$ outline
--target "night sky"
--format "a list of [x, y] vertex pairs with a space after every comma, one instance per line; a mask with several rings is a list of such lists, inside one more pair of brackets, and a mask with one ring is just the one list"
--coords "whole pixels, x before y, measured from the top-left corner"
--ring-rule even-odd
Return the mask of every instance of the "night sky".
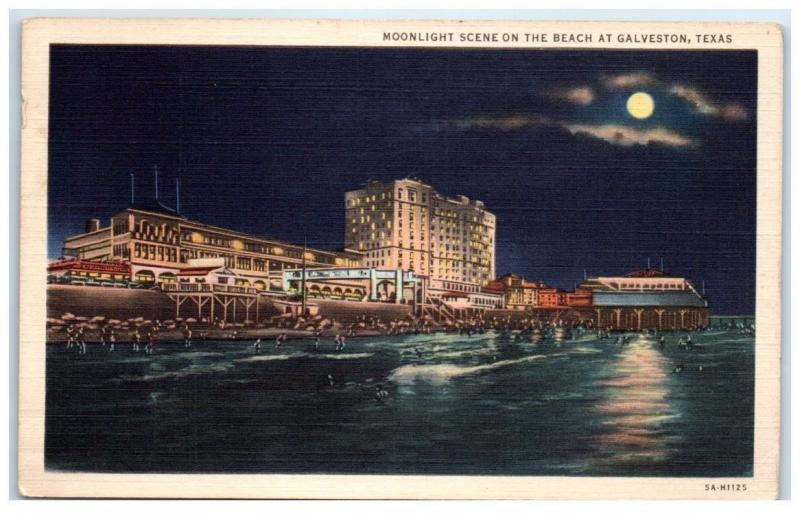
[[[258, 235], [334, 249], [344, 244], [344, 193], [371, 180], [419, 176], [445, 195], [463, 194], [481, 200], [497, 215], [497, 273], [512, 272], [570, 289], [584, 276], [620, 274], [664, 262], [665, 272], [704, 282], [713, 314], [754, 313], [756, 173], [756, 52], [676, 52], [411, 49], [367, 49], [117, 46], [54, 46], [51, 50], [49, 221], [49, 257], [59, 257], [63, 237], [82, 232], [86, 217], [107, 218], [130, 203], [130, 173], [135, 173], [137, 202], [153, 198], [153, 165], [160, 167], [161, 201], [174, 207], [176, 176], [182, 180], [181, 213], [193, 219]], [[647, 92], [655, 102], [652, 116], [638, 120], [625, 106], [633, 92]]]

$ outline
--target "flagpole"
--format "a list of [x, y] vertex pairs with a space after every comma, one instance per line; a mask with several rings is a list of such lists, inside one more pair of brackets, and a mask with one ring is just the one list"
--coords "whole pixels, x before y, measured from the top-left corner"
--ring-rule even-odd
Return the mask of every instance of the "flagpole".
[[301, 289], [301, 316], [305, 317], [306, 309], [306, 258], [307, 242], [307, 238], [304, 238], [304, 242], [302, 260], [302, 266]]

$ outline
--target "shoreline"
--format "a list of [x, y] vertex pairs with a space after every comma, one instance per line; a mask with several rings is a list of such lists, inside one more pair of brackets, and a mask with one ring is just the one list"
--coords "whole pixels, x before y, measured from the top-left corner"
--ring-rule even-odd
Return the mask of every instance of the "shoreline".
[[[261, 338], [265, 344], [272, 342], [279, 334], [287, 334], [288, 341], [313, 340], [315, 334], [309, 330], [272, 328], [229, 329], [210, 328], [206, 330], [194, 329], [191, 339], [192, 343], [205, 341], [226, 342], [252, 341]], [[154, 334], [154, 341], [158, 343], [184, 343], [183, 333], [181, 329], [161, 330]], [[346, 339], [368, 337], [389, 336], [385, 332], [373, 329], [358, 329], [351, 335], [345, 335]], [[67, 344], [66, 333], [49, 333], [45, 344], [51, 345]], [[93, 330], [86, 333], [85, 343], [90, 344], [101, 344], [99, 330]], [[126, 343], [132, 343], [136, 340], [126, 330], [124, 334], [117, 334], [115, 344]], [[332, 338], [346, 330], [325, 329], [320, 331], [320, 339]], [[440, 328], [430, 332], [430, 334], [448, 332]], [[147, 339], [143, 334], [139, 344], [147, 344]], [[408, 335], [415, 335], [413, 331], [402, 334], [392, 334], [397, 336]], [[420, 331], [420, 335], [426, 333]]]

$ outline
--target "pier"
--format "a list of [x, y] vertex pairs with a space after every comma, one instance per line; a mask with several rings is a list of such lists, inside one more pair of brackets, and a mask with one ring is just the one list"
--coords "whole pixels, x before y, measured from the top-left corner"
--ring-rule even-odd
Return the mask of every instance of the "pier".
[[[256, 288], [230, 285], [199, 283], [180, 283], [176, 284], [163, 284], [162, 289], [175, 304], [176, 319], [181, 317], [182, 308], [189, 301], [189, 307], [196, 307], [197, 321], [201, 320], [207, 312], [208, 319], [214, 321], [218, 315], [223, 321], [239, 322], [239, 317], [243, 312], [245, 321], [259, 322], [259, 316], [258, 312], [260, 291]], [[254, 315], [251, 320], [251, 310]]]

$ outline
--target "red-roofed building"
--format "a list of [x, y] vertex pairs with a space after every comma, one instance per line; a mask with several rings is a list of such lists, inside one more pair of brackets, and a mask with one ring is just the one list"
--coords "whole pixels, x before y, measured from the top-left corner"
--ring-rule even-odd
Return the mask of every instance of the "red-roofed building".
[[77, 259], [69, 259], [65, 260], [60, 260], [49, 263], [48, 268], [48, 277], [56, 281], [60, 280], [77, 281], [94, 281], [102, 283], [104, 281], [129, 281], [131, 278], [131, 267], [129, 263], [123, 262], [102, 262]]
[[487, 290], [503, 295], [505, 307], [509, 309], [522, 310], [533, 308], [539, 306], [539, 290], [549, 287], [541, 282], [529, 282], [522, 277], [512, 273], [508, 273], [489, 283], [486, 287]]
[[568, 305], [567, 299], [568, 295], [566, 291], [555, 288], [540, 288], [538, 291], [538, 302], [537, 307], [542, 308], [562, 308]]

